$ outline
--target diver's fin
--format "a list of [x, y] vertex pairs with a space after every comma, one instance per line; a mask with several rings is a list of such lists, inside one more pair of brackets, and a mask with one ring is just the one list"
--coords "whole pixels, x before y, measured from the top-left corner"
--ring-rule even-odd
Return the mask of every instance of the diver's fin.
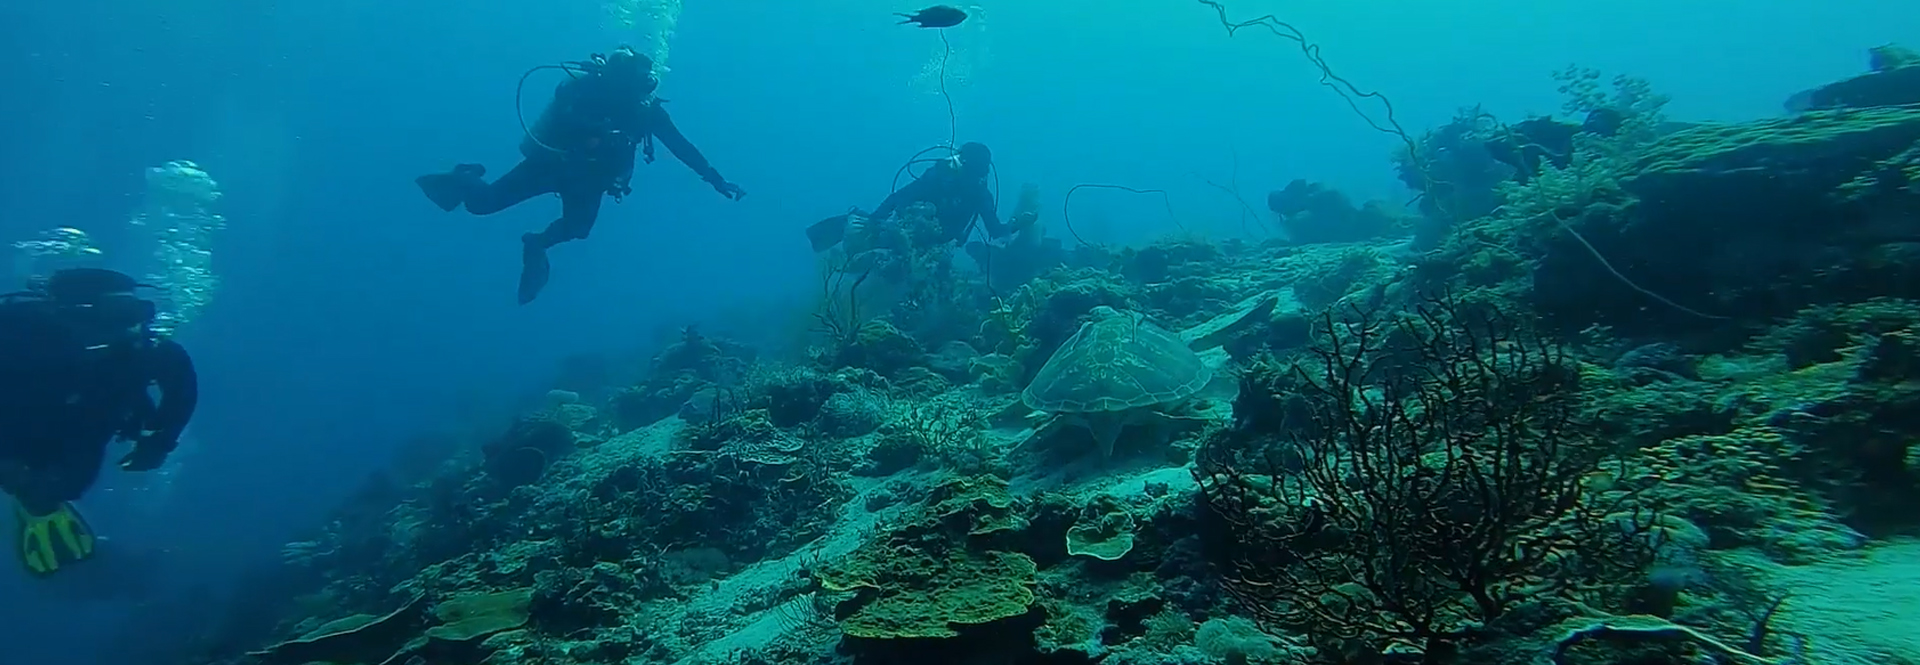
[[430, 200], [444, 211], [450, 212], [460, 207], [465, 201], [469, 193], [485, 182], [481, 180], [485, 172], [484, 166], [476, 164], [461, 164], [449, 172], [425, 175], [416, 178], [416, 183]]
[[523, 239], [523, 267], [518, 286], [518, 302], [523, 306], [535, 300], [548, 281], [550, 276], [550, 264], [545, 248], [537, 243], [535, 234], [527, 234]]
[[444, 211], [451, 212], [463, 205], [468, 190], [466, 186], [467, 178], [453, 173], [441, 173], [421, 176], [416, 179], [416, 183], [425, 195], [438, 207]]
[[813, 251], [817, 253], [825, 251], [840, 243], [844, 239], [849, 223], [849, 214], [841, 214], [817, 222], [807, 228], [806, 233]]
[[895, 15], [903, 18], [904, 19], [895, 25], [899, 25], [913, 23], [918, 20], [916, 15], [903, 13], [895, 13]]
[[15, 510], [19, 530], [18, 551], [22, 564], [29, 573], [37, 577], [49, 576], [64, 566], [90, 558], [95, 550], [96, 538], [91, 528], [77, 510], [69, 503], [64, 502], [45, 514], [37, 515], [16, 501]]

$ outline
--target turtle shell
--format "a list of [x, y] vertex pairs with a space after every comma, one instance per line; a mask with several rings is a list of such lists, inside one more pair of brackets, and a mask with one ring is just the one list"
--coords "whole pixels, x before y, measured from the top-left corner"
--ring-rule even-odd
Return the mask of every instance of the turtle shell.
[[1115, 412], [1173, 402], [1192, 396], [1212, 380], [1212, 371], [1179, 336], [1151, 324], [1138, 315], [1102, 306], [1094, 308], [1090, 319], [1048, 359], [1022, 394], [1022, 403], [1033, 409], [1062, 413]]

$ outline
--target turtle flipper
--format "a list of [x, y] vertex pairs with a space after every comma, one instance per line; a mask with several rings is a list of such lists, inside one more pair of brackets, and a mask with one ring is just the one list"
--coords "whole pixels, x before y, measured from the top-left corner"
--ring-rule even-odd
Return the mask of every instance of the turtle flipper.
[[1117, 413], [1099, 413], [1097, 414], [1087, 414], [1086, 425], [1093, 437], [1100, 451], [1102, 459], [1111, 459], [1121, 434], [1126, 424], [1124, 419]]

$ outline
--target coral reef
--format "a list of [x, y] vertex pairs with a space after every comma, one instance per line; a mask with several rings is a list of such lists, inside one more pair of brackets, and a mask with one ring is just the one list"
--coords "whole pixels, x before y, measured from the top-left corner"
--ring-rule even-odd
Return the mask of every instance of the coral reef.
[[1030, 556], [994, 547], [995, 536], [1025, 527], [1004, 481], [990, 477], [961, 477], [936, 487], [925, 503], [910, 513], [904, 526], [868, 543], [844, 559], [824, 566], [815, 572], [824, 590], [854, 593], [840, 606], [838, 624], [848, 637], [876, 640], [955, 637], [957, 627], [980, 625], [1025, 614], [1036, 600], [1032, 587], [1036, 566]]
[[1824, 85], [1798, 94], [1788, 100], [1789, 109], [1799, 111], [1842, 108], [1863, 108], [1907, 105], [1920, 102], [1920, 58], [1911, 49], [1890, 44], [1868, 49], [1869, 71], [1856, 77]]
[[695, 412], [711, 409], [720, 392], [733, 388], [740, 381], [753, 357], [751, 352], [727, 341], [713, 339], [701, 333], [697, 327], [690, 326], [682, 329], [679, 340], [664, 349], [652, 359], [643, 379], [633, 385], [620, 388], [610, 397], [608, 409], [620, 429], [629, 429], [650, 424], [662, 418], [691, 410]]
[[[1910, 597], [1920, 479], [1920, 243], [1920, 111], [1855, 96], [1783, 119], [1680, 126], [1661, 117], [1665, 99], [1638, 80], [1571, 68], [1556, 77], [1569, 101], [1560, 116], [1505, 124], [1476, 108], [1408, 143], [1395, 164], [1424, 198], [1417, 221], [1358, 207], [1303, 180], [1284, 206], [1307, 242], [1261, 244], [1168, 237], [1137, 248], [1064, 252], [1046, 244], [1037, 193], [1017, 207], [1034, 235], [1009, 248], [931, 248], [829, 264], [813, 351], [779, 360], [690, 329], [657, 351], [643, 376], [568, 369], [568, 384], [503, 429], [431, 444], [453, 457], [373, 478], [226, 606], [228, 616], [165, 656], [126, 661], [231, 665], [243, 662], [744, 663], [1460, 664], [1920, 662], [1920, 649], [1896, 610], [1846, 613]], [[1912, 71], [1908, 56], [1884, 49], [1875, 75]], [[907, 238], [927, 214], [918, 209], [889, 232]], [[982, 270], [955, 269], [954, 252], [969, 252]]]
[[1610, 445], [1588, 437], [1576, 404], [1578, 373], [1562, 349], [1497, 315], [1462, 311], [1454, 301], [1438, 299], [1393, 322], [1362, 312], [1348, 319], [1326, 318], [1309, 353], [1318, 360], [1283, 372], [1251, 373], [1242, 394], [1282, 396], [1279, 412], [1304, 415], [1272, 440], [1248, 447], [1249, 429], [1219, 439], [1225, 449], [1204, 448], [1194, 473], [1212, 510], [1230, 526], [1222, 548], [1235, 564], [1226, 585], [1248, 608], [1277, 625], [1305, 627], [1326, 650], [1385, 654], [1391, 649], [1428, 653], [1468, 648], [1478, 628], [1502, 620], [1522, 604], [1574, 590], [1594, 595], [1640, 570], [1652, 556], [1641, 535], [1651, 521], [1626, 497], [1586, 491]]

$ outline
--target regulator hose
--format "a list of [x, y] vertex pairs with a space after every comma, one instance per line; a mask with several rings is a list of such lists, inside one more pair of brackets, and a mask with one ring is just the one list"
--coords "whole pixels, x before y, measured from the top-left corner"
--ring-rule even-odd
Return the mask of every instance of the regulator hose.
[[526, 138], [535, 145], [551, 152], [564, 154], [566, 151], [550, 146], [541, 141], [533, 132], [525, 119], [523, 107], [524, 87], [529, 78], [535, 73], [546, 70], [559, 70], [576, 79], [583, 75], [594, 72], [592, 63], [580, 61], [568, 61], [558, 64], [538, 65], [530, 68], [521, 75], [516, 86], [515, 101], [516, 116]]

